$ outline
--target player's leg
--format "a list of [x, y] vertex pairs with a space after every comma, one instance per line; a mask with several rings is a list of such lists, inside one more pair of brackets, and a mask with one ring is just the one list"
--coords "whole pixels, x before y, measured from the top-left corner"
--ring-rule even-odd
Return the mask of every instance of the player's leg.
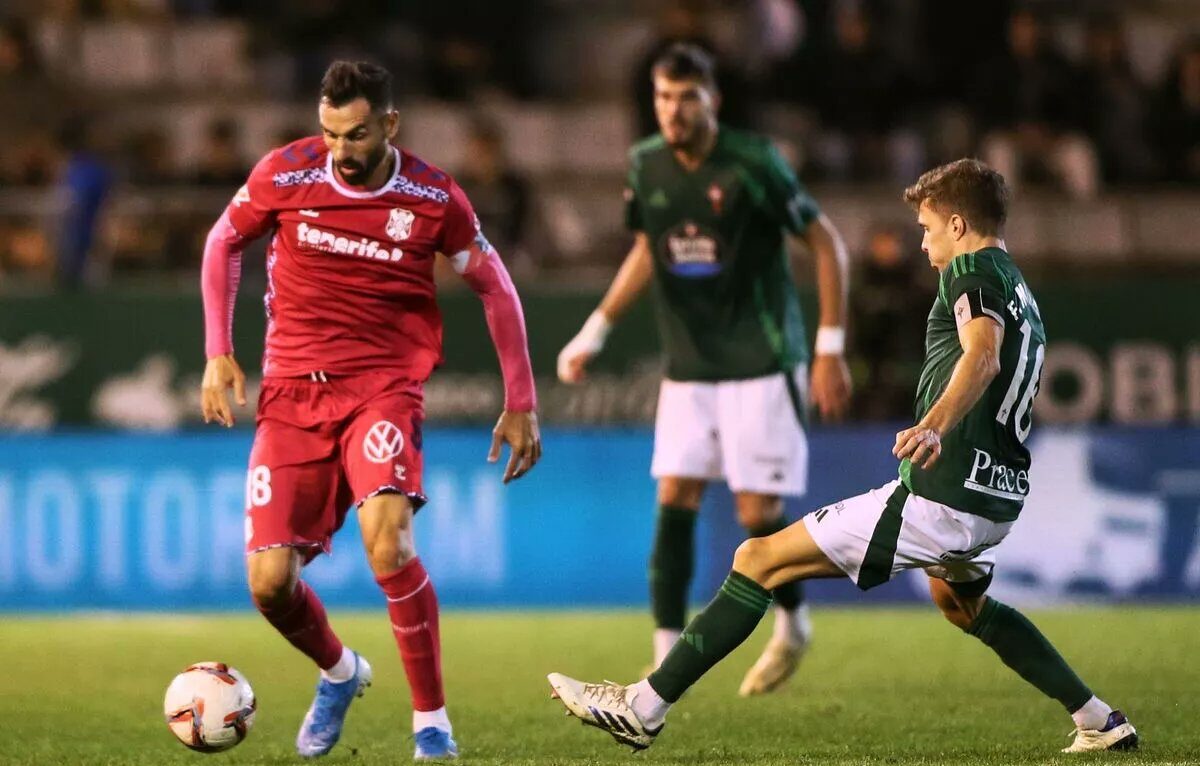
[[341, 443], [344, 468], [358, 506], [359, 523], [369, 563], [386, 600], [393, 633], [409, 684], [413, 709], [413, 727], [417, 759], [456, 757], [458, 751], [446, 709], [442, 675], [438, 600], [433, 584], [417, 553], [413, 533], [414, 514], [425, 502], [422, 486], [423, 461], [421, 424], [423, 419], [421, 392], [417, 385], [398, 380], [381, 386], [377, 380], [364, 379], [359, 384], [368, 396], [342, 434]]
[[589, 724], [608, 730], [618, 741], [641, 749], [650, 745], [661, 729], [671, 705], [702, 676], [750, 636], [771, 603], [771, 589], [793, 579], [842, 576], [844, 572], [821, 551], [803, 522], [799, 522], [767, 538], [753, 538], [742, 543], [735, 553], [733, 568], [713, 600], [690, 622], [661, 665], [645, 679], [627, 687], [609, 683], [587, 684], [554, 672], [547, 678], [569, 712]]
[[688, 592], [694, 567], [696, 521], [707, 480], [721, 477], [719, 447], [716, 435], [716, 385], [665, 380], [661, 386], [656, 414], [655, 437], [651, 473], [658, 481], [656, 526], [649, 564], [650, 601], [655, 627], [653, 636], [654, 666], [658, 666], [686, 625]]
[[[747, 673], [739, 688], [739, 695], [747, 696], [769, 692], [779, 687], [794, 673], [811, 640], [812, 626], [810, 614], [804, 599], [803, 581], [795, 580], [783, 584], [772, 590], [775, 616], [773, 634], [763, 652]], [[752, 492], [739, 492], [734, 495], [738, 521], [750, 538], [768, 537], [786, 528], [782, 497]]]
[[353, 657], [344, 647], [331, 628], [324, 607], [314, 591], [299, 577], [305, 554], [295, 547], [282, 546], [252, 552], [247, 555], [247, 567], [249, 587], [254, 604], [271, 625], [296, 648], [313, 660], [325, 676], [346, 679], [353, 670]]
[[331, 435], [320, 428], [302, 429], [291, 424], [316, 415], [292, 410], [291, 402], [301, 402], [314, 411], [312, 393], [319, 399], [320, 392], [302, 390], [295, 396], [273, 398], [267, 385], [263, 398], [283, 419], [261, 419], [251, 456], [247, 488], [247, 564], [250, 589], [257, 607], [276, 629], [317, 664], [321, 672], [314, 699], [302, 723], [295, 744], [300, 755], [308, 757], [326, 754], [337, 743], [350, 702], [370, 684], [370, 666], [337, 639], [317, 594], [300, 577], [301, 566], [328, 546], [339, 521], [338, 505], [350, 499], [339, 496], [339, 465], [333, 454], [336, 445]]
[[681, 633], [686, 622], [688, 593], [694, 569], [696, 521], [706, 484], [704, 480], [664, 475], [658, 482], [657, 495], [658, 505], [656, 523], [649, 564], [650, 603], [655, 626], [653, 638], [654, 668], [659, 665]]
[[[738, 521], [750, 537], [767, 537], [787, 527], [782, 497], [798, 497], [806, 492], [808, 448], [804, 424], [804, 401], [807, 382], [807, 369], [802, 365], [791, 371], [747, 380], [723, 382], [718, 385], [718, 411], [723, 469], [735, 498]], [[772, 691], [793, 674], [811, 639], [812, 626], [800, 581], [782, 583], [772, 594], [775, 605], [775, 630], [764, 651], [747, 673], [738, 691], [743, 696]]]
[[996, 653], [1004, 663], [1045, 695], [1061, 703], [1074, 720], [1077, 731], [1075, 740], [1066, 752], [1111, 749], [1132, 749], [1137, 747], [1138, 738], [1135, 730], [1122, 713], [1114, 710], [1092, 693], [1043, 634], [1020, 612], [984, 594], [992, 577], [990, 573], [976, 581], [954, 582], [930, 576], [931, 597], [946, 619], [965, 632], [979, 639]]
[[[387, 607], [394, 635], [409, 684], [413, 710], [413, 732], [421, 737], [437, 736], [430, 729], [437, 731], [445, 741], [424, 749], [446, 755], [456, 754], [458, 748], [450, 737], [453, 730], [446, 710], [442, 674], [438, 602], [434, 587], [416, 551], [412, 528], [414, 511], [412, 501], [402, 493], [386, 492], [364, 500], [358, 511], [361, 530], [371, 569], [387, 600]], [[418, 740], [418, 751], [423, 752], [423, 742]]]

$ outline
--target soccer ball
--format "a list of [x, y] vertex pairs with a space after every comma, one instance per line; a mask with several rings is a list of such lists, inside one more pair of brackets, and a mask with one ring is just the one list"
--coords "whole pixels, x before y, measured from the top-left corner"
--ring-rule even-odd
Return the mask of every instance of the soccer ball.
[[213, 662], [201, 662], [188, 667], [173, 679], [166, 691], [164, 702], [164, 715], [168, 728], [184, 745], [194, 750], [205, 752], [215, 752], [231, 748], [243, 740], [253, 724], [257, 705], [254, 693], [245, 677], [237, 670], [223, 663]]

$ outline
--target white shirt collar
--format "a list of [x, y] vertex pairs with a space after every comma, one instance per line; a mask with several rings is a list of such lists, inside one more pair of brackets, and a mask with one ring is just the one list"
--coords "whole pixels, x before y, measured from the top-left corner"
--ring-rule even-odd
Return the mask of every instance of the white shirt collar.
[[327, 180], [336, 191], [346, 197], [356, 199], [365, 199], [378, 197], [388, 192], [400, 174], [402, 155], [399, 149], [394, 146], [389, 146], [394, 159], [394, 167], [390, 178], [378, 189], [366, 191], [356, 191], [345, 186], [339, 182], [334, 166], [333, 156], [330, 152], [327, 157], [326, 168]]

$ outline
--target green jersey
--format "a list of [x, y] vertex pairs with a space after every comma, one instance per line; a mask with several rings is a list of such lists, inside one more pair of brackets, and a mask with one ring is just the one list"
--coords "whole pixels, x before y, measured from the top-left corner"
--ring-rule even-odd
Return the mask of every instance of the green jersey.
[[816, 204], [766, 137], [720, 127], [713, 151], [695, 171], [683, 169], [660, 135], [633, 146], [626, 198], [626, 225], [646, 235], [653, 253], [658, 318], [669, 380], [712, 381], [752, 378], [788, 370], [807, 359], [807, 345], [799, 302], [785, 248], [784, 231], [801, 234], [819, 214]]
[[989, 248], [957, 256], [939, 276], [939, 294], [928, 317], [925, 358], [919, 381], [915, 407], [916, 421], [920, 421], [945, 389], [962, 351], [957, 328], [976, 317], [990, 317], [1005, 327], [1000, 353], [1000, 372], [958, 426], [942, 437], [942, 456], [929, 471], [903, 461], [900, 467], [901, 480], [916, 495], [999, 522], [1016, 520], [1029, 490], [1030, 453], [1025, 444], [1031, 428], [1031, 408], [1039, 387], [1046, 339], [1038, 307], [1018, 268], [1003, 249]]

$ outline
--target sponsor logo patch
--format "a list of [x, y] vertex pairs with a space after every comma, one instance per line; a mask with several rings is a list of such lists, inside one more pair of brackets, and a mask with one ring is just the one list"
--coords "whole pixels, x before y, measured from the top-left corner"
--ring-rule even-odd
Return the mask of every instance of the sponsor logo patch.
[[381, 464], [387, 462], [401, 453], [404, 445], [403, 435], [399, 428], [389, 421], [381, 420], [372, 425], [363, 440], [363, 449], [365, 457], [372, 462]]

